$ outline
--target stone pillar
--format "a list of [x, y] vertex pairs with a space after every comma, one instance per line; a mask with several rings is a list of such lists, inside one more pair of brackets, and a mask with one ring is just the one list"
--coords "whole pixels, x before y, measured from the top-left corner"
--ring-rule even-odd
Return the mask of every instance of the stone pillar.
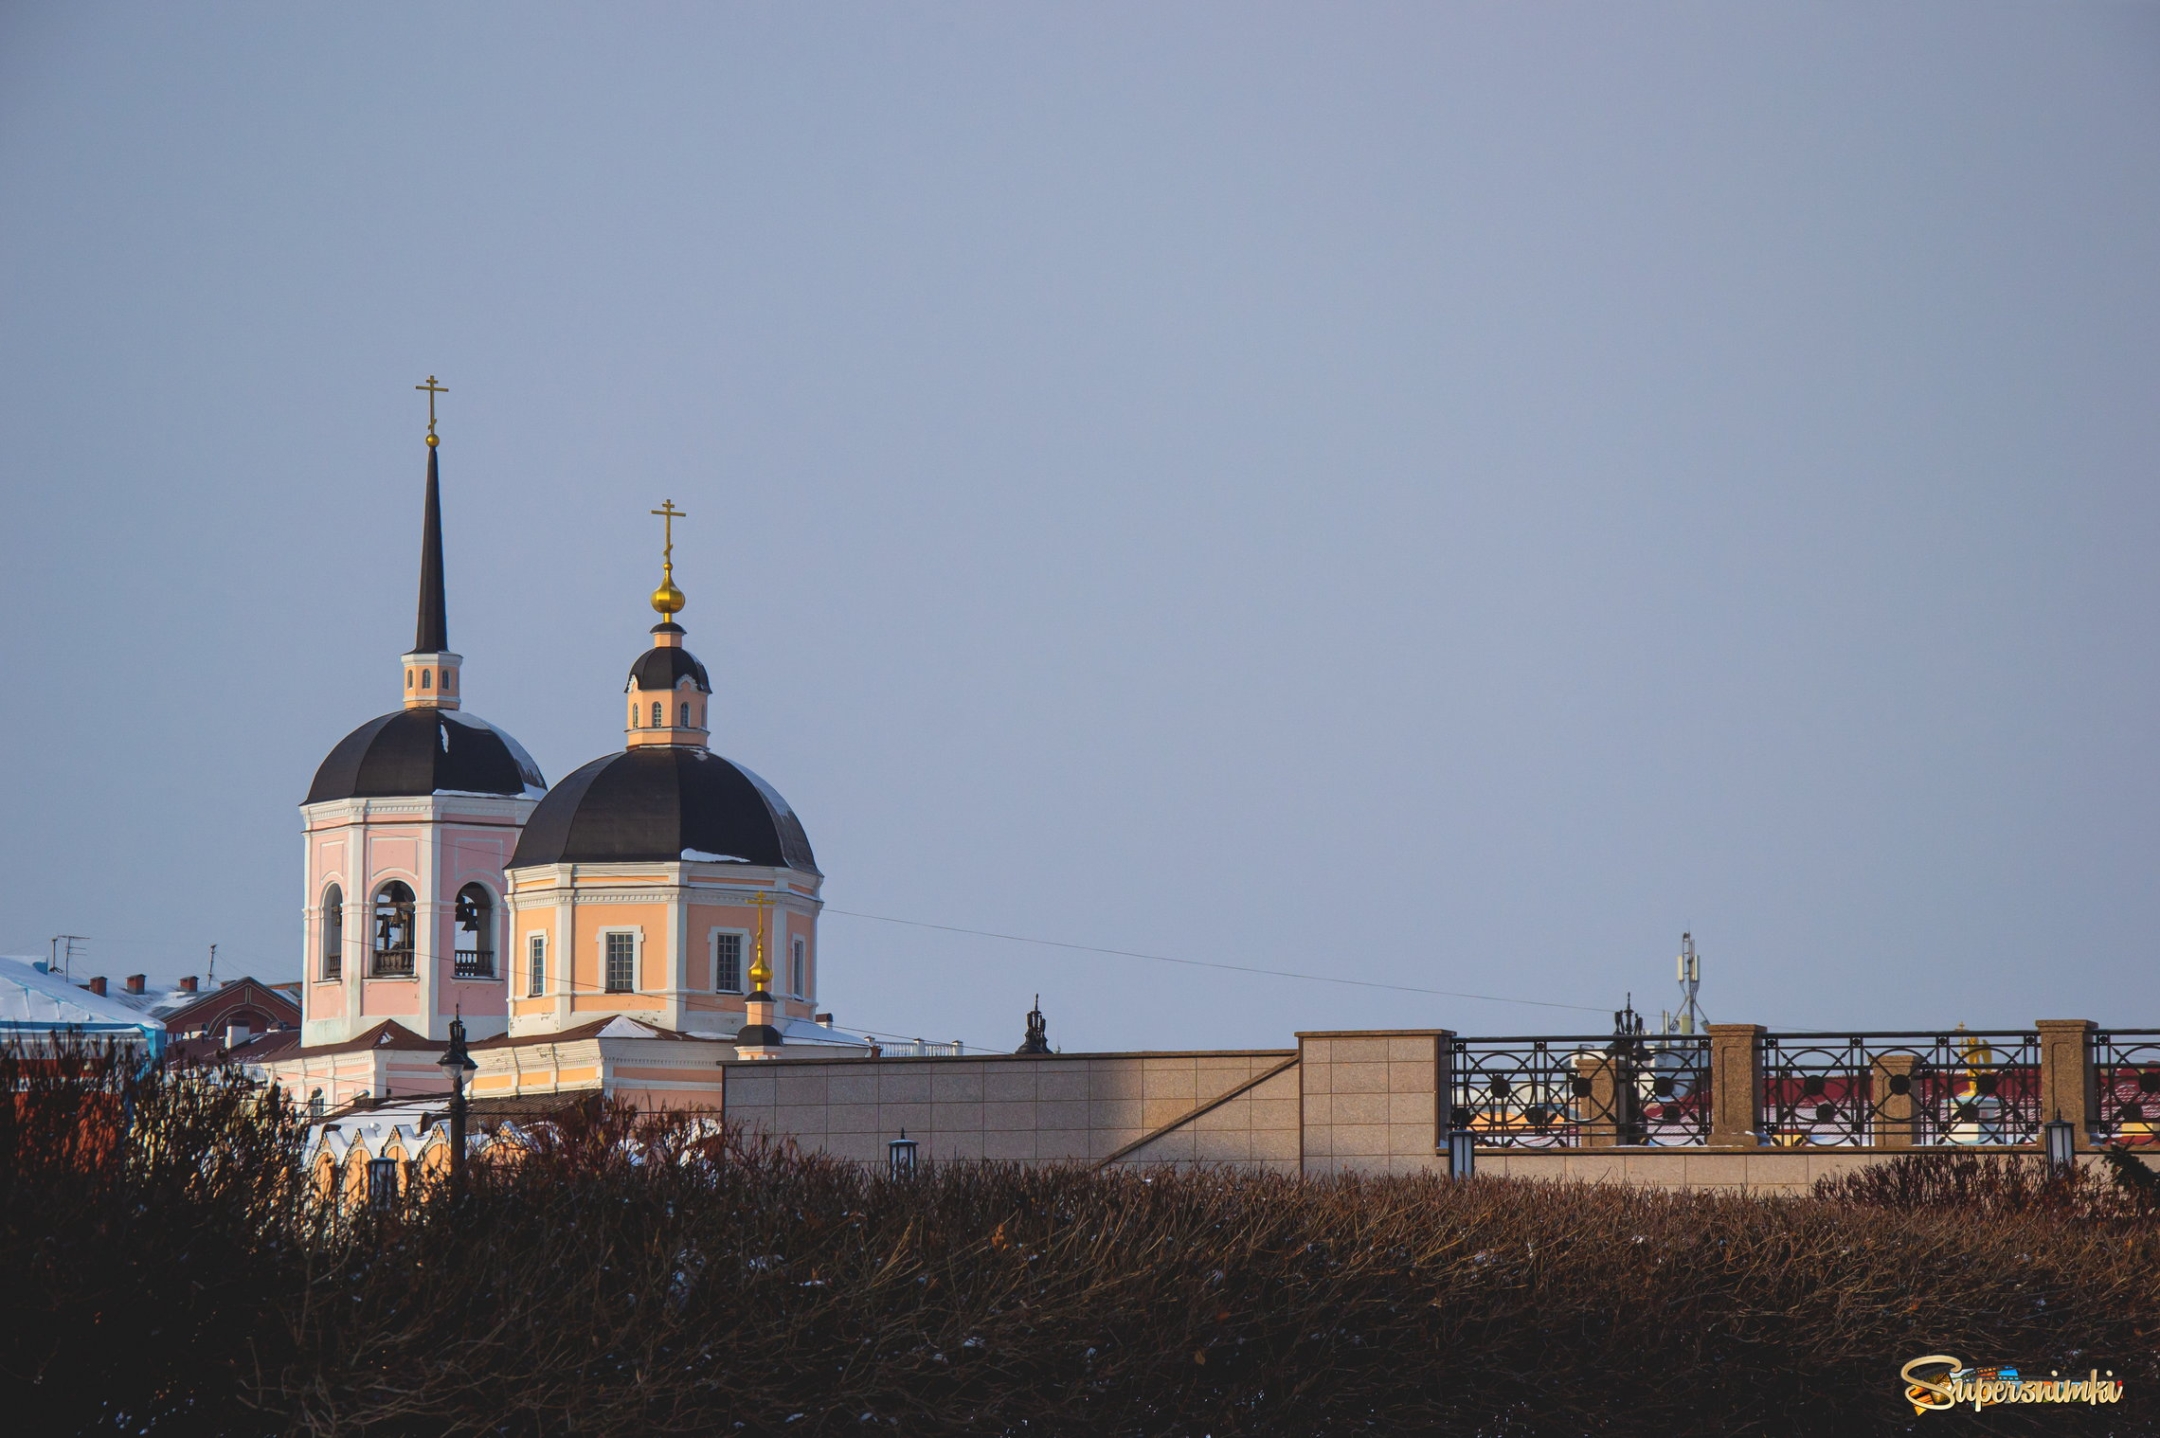
[[1758, 1042], [1767, 1029], [1753, 1024], [1710, 1024], [1705, 1026], [1711, 1040], [1711, 1091], [1712, 1119], [1710, 1145], [1722, 1147], [1759, 1147], [1763, 1144], [1759, 1127], [1764, 1087]]
[[1444, 1167], [1451, 1084], [1451, 1032], [1444, 1030], [1299, 1032], [1300, 1152], [1305, 1173], [1429, 1171]]
[[1869, 1076], [1870, 1088], [1869, 1098], [1874, 1112], [1871, 1142], [1877, 1148], [1905, 1149], [1917, 1146], [1920, 1136], [1920, 1102], [1913, 1088], [1918, 1056], [1911, 1053], [1886, 1053], [1873, 1057]]
[[2088, 1020], [2036, 1020], [2041, 1050], [2039, 1082], [2041, 1124], [2060, 1116], [2075, 1124], [2077, 1149], [2084, 1152], [2094, 1149], [2092, 1131], [2099, 1118], [2097, 1083], [2090, 1055], [2090, 1037], [2098, 1025]]
[[1612, 1147], [1637, 1142], [1636, 1103], [1632, 1066], [1609, 1054], [1579, 1054], [1576, 1059], [1575, 1078], [1588, 1082], [1588, 1096], [1570, 1100], [1581, 1107], [1577, 1110], [1583, 1147]]

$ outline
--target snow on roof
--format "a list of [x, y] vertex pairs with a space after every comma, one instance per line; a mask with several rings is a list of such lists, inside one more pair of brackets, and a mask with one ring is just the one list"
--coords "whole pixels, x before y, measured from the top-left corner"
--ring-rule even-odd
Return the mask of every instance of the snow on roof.
[[54, 1034], [72, 1031], [88, 1034], [113, 1034], [126, 1031], [143, 1035], [153, 1054], [163, 1050], [164, 1026], [130, 1006], [93, 994], [48, 971], [41, 960], [0, 957], [0, 1032]]
[[[445, 1105], [440, 1097], [432, 1103], [416, 1102], [382, 1106], [373, 1110], [349, 1110], [333, 1120], [311, 1124], [305, 1150], [311, 1155], [326, 1149], [335, 1161], [342, 1164], [357, 1142], [372, 1157], [380, 1157], [394, 1141], [401, 1144], [409, 1158], [415, 1158], [438, 1137]], [[468, 1152], [474, 1146], [468, 1136]]]
[[787, 1045], [823, 1045], [853, 1047], [867, 1049], [873, 1046], [873, 1040], [809, 1020], [793, 1017], [783, 1017], [775, 1025], [781, 1030], [783, 1043]]

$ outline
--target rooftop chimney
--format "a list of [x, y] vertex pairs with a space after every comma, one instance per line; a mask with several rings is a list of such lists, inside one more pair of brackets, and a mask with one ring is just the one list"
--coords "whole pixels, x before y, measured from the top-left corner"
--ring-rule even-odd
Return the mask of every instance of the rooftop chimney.
[[197, 976], [190, 975], [180, 978], [177, 985], [177, 992], [192, 994], [197, 992], [198, 986]]
[[250, 1026], [244, 1024], [229, 1024], [226, 1030], [225, 1047], [229, 1049], [236, 1048], [248, 1042], [251, 1036]]
[[141, 973], [126, 977], [124, 984], [125, 992], [134, 995], [140, 995], [145, 992], [146, 982], [146, 976]]
[[103, 997], [107, 995], [107, 980], [105, 976], [100, 975], [92, 977], [84, 987], [95, 996]]

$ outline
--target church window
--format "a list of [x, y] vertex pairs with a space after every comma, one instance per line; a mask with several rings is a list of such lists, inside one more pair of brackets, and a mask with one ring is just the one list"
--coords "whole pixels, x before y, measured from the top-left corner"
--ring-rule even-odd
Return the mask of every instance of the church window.
[[421, 689], [426, 690], [431, 689], [431, 677], [432, 671], [423, 669], [421, 672]]
[[415, 688], [416, 678], [415, 670], [407, 669], [407, 687], [410, 689]]
[[605, 986], [608, 993], [626, 993], [635, 991], [635, 934], [628, 932], [610, 932], [605, 935]]
[[686, 702], [681, 705], [681, 725], [686, 728], [691, 726], [691, 705]]
[[455, 903], [456, 943], [454, 954], [455, 976], [461, 978], [490, 978], [494, 976], [494, 903], [488, 889], [474, 882], [460, 890]]
[[724, 993], [740, 993], [742, 989], [742, 960], [743, 936], [738, 933], [720, 933], [715, 935], [715, 990]]
[[634, 700], [630, 708], [630, 727], [634, 729], [640, 727], [639, 720], [639, 704]]
[[651, 726], [655, 728], [664, 727], [663, 706], [661, 702], [654, 702], [651, 707]]
[[545, 995], [546, 966], [545, 962], [546, 938], [540, 934], [532, 934], [528, 940], [528, 997], [541, 997]]
[[806, 946], [803, 938], [797, 937], [792, 940], [791, 965], [791, 995], [799, 998], [805, 995]]
[[376, 892], [373, 906], [372, 975], [376, 977], [412, 977], [414, 969], [416, 903], [413, 890], [401, 881], [391, 880]]
[[342, 890], [338, 884], [332, 883], [325, 892], [321, 912], [321, 956], [320, 975], [324, 981], [333, 981], [341, 978], [344, 928]]

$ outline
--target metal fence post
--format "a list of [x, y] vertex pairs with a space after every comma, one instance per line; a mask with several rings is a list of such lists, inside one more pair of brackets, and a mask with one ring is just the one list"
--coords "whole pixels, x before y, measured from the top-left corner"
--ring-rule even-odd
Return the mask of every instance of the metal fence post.
[[1710, 1039], [1712, 1124], [1709, 1142], [1713, 1146], [1759, 1148], [1763, 1087], [1759, 1040], [1768, 1030], [1758, 1024], [1706, 1024]]
[[2088, 1019], [2038, 1020], [2034, 1026], [2040, 1036], [2041, 1122], [2060, 1118], [2074, 1124], [2077, 1150], [2094, 1150], [2093, 1129], [2099, 1118], [2098, 1095], [2091, 1055], [2091, 1035], [2098, 1026]]

